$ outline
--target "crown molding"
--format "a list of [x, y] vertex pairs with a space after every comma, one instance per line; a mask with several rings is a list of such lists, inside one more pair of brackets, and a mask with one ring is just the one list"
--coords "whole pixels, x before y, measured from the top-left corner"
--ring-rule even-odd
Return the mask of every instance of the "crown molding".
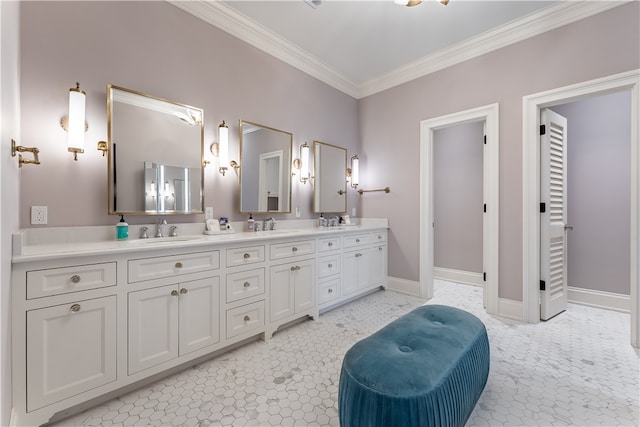
[[370, 80], [359, 86], [359, 98], [363, 98], [465, 61], [555, 29], [630, 2], [628, 1], [569, 1], [560, 3], [532, 14], [520, 19], [493, 29], [470, 39], [456, 44], [393, 71], [381, 77]]
[[342, 92], [357, 99], [366, 97], [429, 74], [560, 27], [628, 3], [634, 0], [616, 1], [563, 1], [558, 4], [534, 13], [523, 18], [493, 29], [470, 39], [434, 53], [384, 75], [366, 82], [361, 85], [357, 85], [343, 76], [333, 68], [309, 53], [220, 1], [198, 0], [194, 1], [166, 0], [172, 5], [210, 24], [329, 85]]
[[192, 1], [166, 0], [172, 5], [212, 25], [284, 62], [357, 99], [360, 92], [355, 84], [344, 77], [334, 69], [291, 42], [283, 38], [220, 1], [208, 1], [204, 0]]

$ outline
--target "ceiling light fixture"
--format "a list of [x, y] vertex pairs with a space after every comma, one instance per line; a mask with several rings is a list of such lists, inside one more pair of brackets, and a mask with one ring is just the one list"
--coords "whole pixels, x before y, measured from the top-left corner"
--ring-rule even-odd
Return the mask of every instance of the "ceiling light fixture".
[[[416, 6], [422, 3], [424, 1], [422, 0], [394, 0], [394, 3], [405, 6], [410, 7]], [[447, 5], [449, 2], [449, 0], [440, 0], [440, 4]]]

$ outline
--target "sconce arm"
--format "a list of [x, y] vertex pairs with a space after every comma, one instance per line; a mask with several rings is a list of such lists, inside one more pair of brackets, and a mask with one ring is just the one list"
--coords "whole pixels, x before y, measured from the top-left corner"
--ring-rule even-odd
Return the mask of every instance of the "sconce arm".
[[12, 157], [16, 157], [16, 152], [21, 153], [25, 152], [29, 152], [33, 154], [33, 159], [24, 159], [20, 153], [18, 156], [19, 163], [19, 167], [22, 167], [23, 164], [31, 164], [38, 165], [40, 164], [39, 157], [39, 149], [36, 147], [28, 147], [20, 146], [16, 144], [15, 140], [11, 139], [11, 153]]

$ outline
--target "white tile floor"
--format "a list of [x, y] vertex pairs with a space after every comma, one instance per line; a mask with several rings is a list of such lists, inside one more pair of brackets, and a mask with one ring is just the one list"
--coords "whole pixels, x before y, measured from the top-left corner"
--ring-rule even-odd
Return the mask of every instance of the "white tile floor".
[[[212, 425], [254, 426], [330, 425], [338, 427], [337, 406], [338, 379], [343, 355], [352, 344], [424, 302], [416, 298], [385, 290], [322, 315], [318, 321], [307, 321], [278, 333], [268, 342], [254, 342], [236, 350], [59, 422], [54, 426], [163, 425], [205, 426]], [[570, 304], [566, 312], [547, 322], [534, 325], [488, 316], [483, 312], [481, 288], [437, 281], [433, 303], [457, 306], [478, 316], [487, 326], [491, 347], [491, 367], [487, 386], [467, 424], [471, 426], [548, 426], [552, 425], [601, 426], [637, 426], [639, 422], [639, 355], [629, 344], [629, 315]]]

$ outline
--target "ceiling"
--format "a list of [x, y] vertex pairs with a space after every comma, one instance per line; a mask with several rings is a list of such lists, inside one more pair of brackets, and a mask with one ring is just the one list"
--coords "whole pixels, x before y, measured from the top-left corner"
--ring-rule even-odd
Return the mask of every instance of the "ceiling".
[[170, 1], [174, 5], [296, 67], [356, 98], [367, 96], [432, 72], [616, 6], [623, 3], [604, 1], [451, 0], [447, 7], [435, 0], [426, 0], [418, 6], [410, 7], [396, 5], [392, 0], [325, 0], [312, 2], [303, 0], [219, 1]]

